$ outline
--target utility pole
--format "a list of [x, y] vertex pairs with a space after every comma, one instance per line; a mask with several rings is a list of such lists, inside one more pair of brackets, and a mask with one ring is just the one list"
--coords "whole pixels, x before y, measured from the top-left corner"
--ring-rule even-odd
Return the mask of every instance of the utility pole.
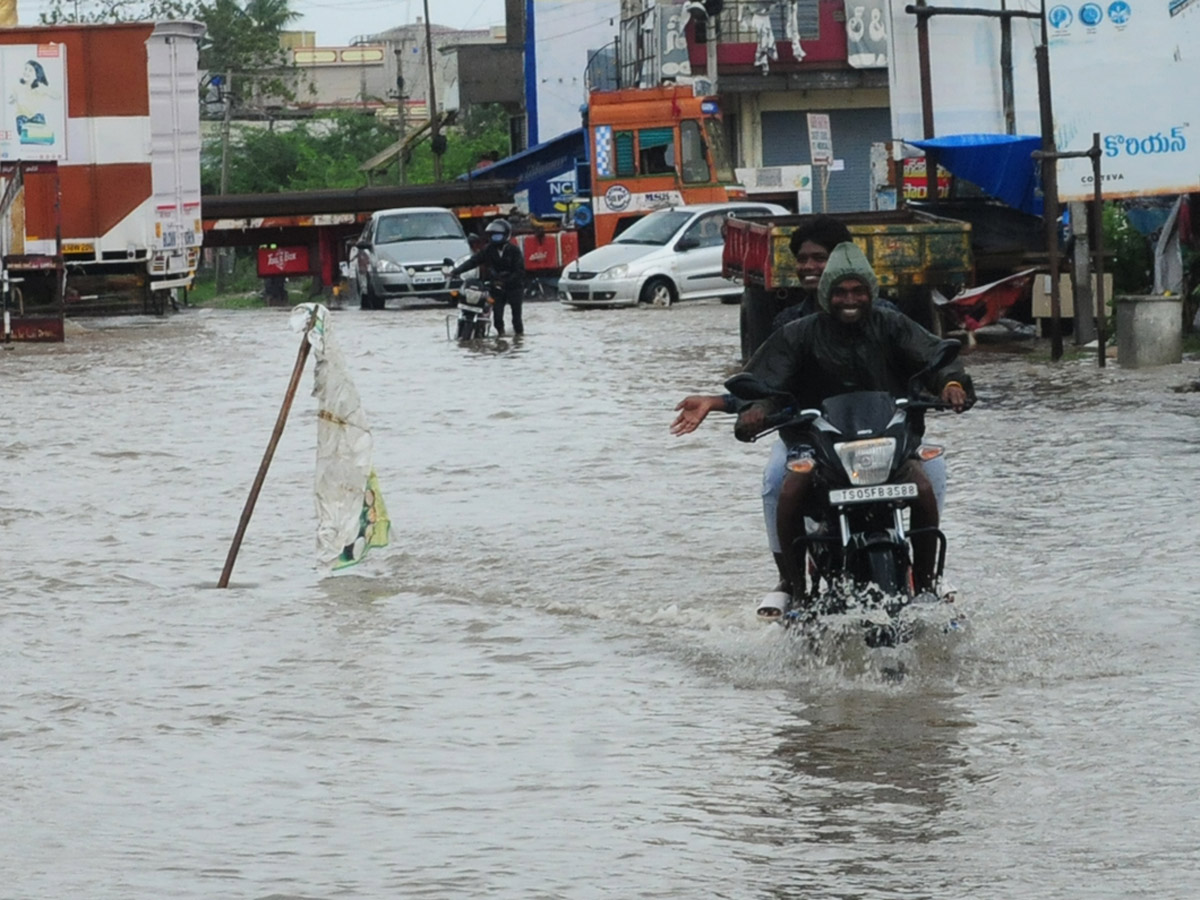
[[431, 148], [433, 160], [434, 183], [440, 183], [442, 179], [441, 154], [444, 150], [443, 139], [440, 134], [434, 82], [434, 68], [428, 0], [424, 0], [426, 48], [429, 81], [427, 95], [427, 110], [430, 118], [431, 140]]
[[406, 180], [404, 143], [406, 135], [406, 103], [405, 84], [403, 72], [403, 63], [406, 46], [406, 39], [402, 37], [400, 46], [395, 52], [397, 71], [396, 80], [397, 98], [398, 135], [399, 150], [397, 154], [397, 184], [404, 185]]
[[1050, 71], [1045, 0], [1041, 2], [1041, 42], [1035, 49], [1035, 55], [1039, 100], [1042, 147], [1041, 151], [1043, 198], [1043, 221], [1047, 246], [1050, 276], [1051, 332], [1051, 359], [1056, 362], [1063, 357], [1063, 344], [1061, 313], [1058, 230], [1057, 225], [1059, 206], [1057, 179], [1058, 155], [1055, 140], [1051, 97]]
[[[225, 100], [223, 112], [221, 131], [222, 146], [220, 180], [220, 195], [226, 195], [228, 186], [229, 151], [233, 97], [231, 86], [231, 75], [227, 72], [224, 77], [224, 82], [221, 87]], [[215, 287], [217, 294], [221, 293], [225, 284], [226, 248], [220, 248], [217, 253]]]
[[227, 194], [229, 149], [231, 126], [231, 115], [233, 98], [231, 90], [231, 75], [227, 72], [224, 77], [224, 83], [221, 88], [225, 98], [221, 128], [222, 144], [220, 187], [220, 194]]

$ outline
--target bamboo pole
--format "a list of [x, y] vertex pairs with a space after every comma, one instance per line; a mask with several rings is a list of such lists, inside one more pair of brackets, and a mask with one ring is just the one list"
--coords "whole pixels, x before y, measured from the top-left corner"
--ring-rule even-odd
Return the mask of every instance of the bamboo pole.
[[293, 372], [272, 434], [246, 502], [217, 587], [227, 589], [232, 570], [243, 538], [276, 448], [283, 431], [310, 349], [308, 335], [314, 322], [311, 318], [304, 331]]

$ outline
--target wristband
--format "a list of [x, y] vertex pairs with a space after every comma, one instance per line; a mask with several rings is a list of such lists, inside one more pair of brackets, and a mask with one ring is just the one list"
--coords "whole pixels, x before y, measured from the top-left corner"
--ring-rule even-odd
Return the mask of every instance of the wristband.
[[951, 381], [944, 385], [942, 390], [944, 391], [948, 388], [953, 387], [957, 387], [961, 390], [966, 390], [961, 383], [957, 381]]

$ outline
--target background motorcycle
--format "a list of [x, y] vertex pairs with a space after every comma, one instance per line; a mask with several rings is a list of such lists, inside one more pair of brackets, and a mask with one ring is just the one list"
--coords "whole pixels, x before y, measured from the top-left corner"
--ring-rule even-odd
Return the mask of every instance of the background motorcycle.
[[757, 440], [782, 428], [802, 429], [804, 442], [815, 448], [814, 458], [789, 461], [789, 470], [812, 471], [821, 513], [790, 549], [794, 559], [807, 561], [806, 585], [796, 585], [792, 604], [784, 613], [784, 624], [813, 623], [821, 616], [846, 612], [851, 608], [876, 608], [885, 611], [885, 621], [864, 620], [865, 638], [869, 646], [891, 646], [907, 638], [896, 617], [914, 600], [911, 536], [925, 533], [936, 541], [935, 578], [940, 581], [944, 570], [947, 542], [939, 528], [910, 530], [902, 513], [917, 494], [916, 484], [899, 481], [901, 467], [910, 459], [930, 460], [944, 452], [940, 446], [922, 443], [918, 427], [924, 410], [949, 408], [949, 404], [919, 396], [921, 379], [956, 358], [960, 346], [957, 341], [942, 341], [932, 361], [909, 381], [910, 398], [894, 398], [889, 392], [856, 392], [830, 397], [819, 408], [797, 411], [792, 396], [771, 390], [746, 372], [735, 376], [726, 384], [730, 391], [744, 400], [783, 398], [789, 406], [769, 421], [769, 427], [751, 439]]
[[[494, 287], [491, 283], [475, 278], [469, 278], [463, 282], [457, 303], [457, 316], [447, 316], [447, 336], [461, 342], [486, 338], [490, 334], [492, 312], [494, 300], [492, 294]], [[455, 261], [448, 258], [444, 262], [443, 270], [448, 273]]]

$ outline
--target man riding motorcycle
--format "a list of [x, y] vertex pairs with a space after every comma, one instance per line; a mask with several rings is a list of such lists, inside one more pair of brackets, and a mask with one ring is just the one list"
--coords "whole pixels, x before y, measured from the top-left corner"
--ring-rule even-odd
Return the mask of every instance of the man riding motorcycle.
[[[750, 359], [743, 370], [768, 389], [792, 395], [798, 409], [816, 408], [828, 397], [855, 391], [886, 391], [897, 397], [907, 397], [910, 379], [932, 360], [940, 339], [901, 313], [875, 306], [879, 283], [864, 254], [852, 242], [838, 244], [831, 253], [816, 291], [820, 313], [788, 323], [774, 332]], [[785, 570], [792, 585], [803, 585], [804, 559], [794, 559], [793, 548], [805, 515], [812, 515], [820, 501], [812, 487], [812, 473], [788, 471], [780, 498], [777, 523]], [[956, 360], [930, 373], [924, 386], [960, 413], [973, 402], [973, 386], [961, 363]], [[933, 487], [917, 461], [911, 459], [904, 469], [904, 480], [917, 484], [918, 495], [911, 507], [912, 530], [937, 527], [940, 518]], [[917, 591], [933, 590], [937, 540], [928, 532], [913, 536], [913, 576]], [[785, 399], [755, 400], [740, 411], [734, 434], [747, 441], [768, 426], [768, 417], [782, 411]], [[791, 460], [811, 455], [812, 450], [785, 429], [782, 434]], [[733, 392], [737, 388], [736, 377], [725, 386]]]

